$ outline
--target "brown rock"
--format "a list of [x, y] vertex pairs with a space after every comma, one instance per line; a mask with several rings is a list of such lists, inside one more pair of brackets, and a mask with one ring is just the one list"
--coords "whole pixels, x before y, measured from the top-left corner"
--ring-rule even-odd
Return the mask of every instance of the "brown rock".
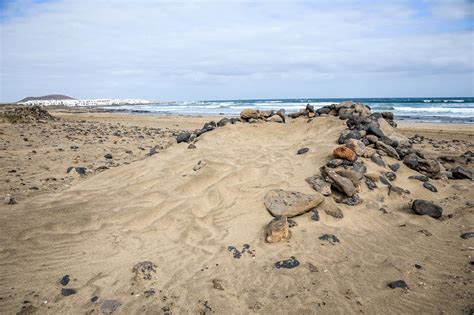
[[334, 157], [344, 159], [351, 161], [353, 161], [356, 159], [356, 155], [354, 151], [351, 149], [347, 147], [337, 147], [333, 152]]
[[324, 201], [324, 197], [320, 193], [308, 194], [292, 191], [288, 191], [281, 189], [272, 189], [264, 196], [264, 203], [267, 209], [273, 216], [278, 217], [282, 216], [293, 217], [302, 214], [317, 206]]
[[260, 117], [259, 111], [255, 109], [244, 109], [240, 114], [241, 118], [245, 120], [252, 119], [250, 118], [257, 119]]
[[282, 217], [274, 219], [266, 226], [265, 231], [265, 241], [269, 243], [273, 243], [282, 241], [287, 240], [291, 238], [291, 231], [289, 230], [289, 226], [288, 222], [287, 217], [283, 216]]
[[361, 141], [356, 139], [351, 139], [353, 138], [346, 140], [346, 147], [347, 147], [355, 152], [357, 155], [362, 156], [364, 153], [366, 149], [366, 148], [365, 144]]
[[348, 196], [351, 197], [356, 193], [356, 188], [350, 179], [343, 177], [336, 173], [336, 171], [332, 169], [325, 166], [321, 168], [321, 173], [325, 180], [331, 183], [333, 187], [334, 187], [341, 192], [342, 192]]

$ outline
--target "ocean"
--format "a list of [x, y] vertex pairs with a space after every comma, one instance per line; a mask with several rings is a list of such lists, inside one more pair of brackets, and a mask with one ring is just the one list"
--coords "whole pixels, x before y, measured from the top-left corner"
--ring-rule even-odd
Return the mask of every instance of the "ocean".
[[[179, 115], [204, 116], [208, 115], [237, 116], [245, 108], [254, 108], [262, 110], [277, 109], [283, 108], [288, 113], [295, 112], [309, 104], [316, 108], [344, 101], [350, 99], [334, 98], [303, 98], [299, 99], [266, 99], [244, 100], [221, 100], [187, 101], [162, 103], [143, 105], [106, 106], [107, 109], [137, 113], [148, 113], [160, 115]], [[445, 97], [441, 98], [353, 98], [349, 100], [363, 103], [371, 107], [373, 111], [379, 112], [388, 111], [394, 112], [396, 120], [403, 121], [454, 123], [465, 123], [470, 124], [474, 123], [474, 97]]]

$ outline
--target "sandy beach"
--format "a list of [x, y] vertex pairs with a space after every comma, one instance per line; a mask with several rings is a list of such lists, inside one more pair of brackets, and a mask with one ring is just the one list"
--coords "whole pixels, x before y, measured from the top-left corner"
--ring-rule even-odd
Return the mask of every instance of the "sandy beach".
[[[188, 143], [176, 143], [176, 137], [185, 132], [193, 132], [212, 120], [217, 121], [223, 117], [154, 116], [141, 114], [77, 112], [57, 109], [49, 112], [59, 120], [22, 124], [0, 123], [0, 172], [0, 195], [8, 199], [0, 205], [0, 313], [87, 314], [165, 314], [200, 313], [266, 314], [429, 313], [463, 314], [474, 307], [473, 263], [474, 239], [460, 236], [474, 230], [474, 204], [472, 180], [433, 176], [429, 180], [438, 192], [427, 189], [421, 181], [409, 177], [421, 174], [394, 158], [384, 154], [385, 168], [366, 157], [357, 158], [370, 174], [382, 175], [392, 171], [389, 165], [400, 164], [392, 183], [406, 192], [395, 192], [375, 178], [377, 189], [369, 189], [363, 179], [356, 190], [363, 202], [353, 206], [334, 202], [335, 191], [316, 207], [317, 221], [313, 210], [291, 218], [291, 239], [267, 244], [264, 229], [273, 218], [264, 203], [265, 196], [272, 188], [311, 194], [317, 193], [305, 179], [320, 174], [320, 169], [331, 160], [340, 134], [347, 128], [346, 121], [332, 116], [287, 118], [285, 123], [268, 122], [227, 124], [201, 135]], [[472, 152], [474, 137], [474, 125], [400, 123], [396, 130], [397, 135], [408, 138], [415, 149], [440, 163], [442, 172], [459, 165], [472, 171]], [[430, 200], [443, 208], [442, 217], [415, 214], [410, 206], [415, 199]], [[300, 264], [292, 269], [275, 267], [277, 262], [294, 259]], [[403, 279], [407, 287], [392, 289], [387, 284]], [[337, 241], [320, 239], [324, 234], [337, 236]], [[296, 154], [300, 148], [309, 148], [304, 154]]]

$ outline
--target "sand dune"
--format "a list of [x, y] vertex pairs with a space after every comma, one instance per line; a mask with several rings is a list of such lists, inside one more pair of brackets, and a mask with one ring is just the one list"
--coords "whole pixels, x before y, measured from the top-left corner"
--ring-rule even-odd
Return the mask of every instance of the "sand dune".
[[[293, 237], [287, 242], [268, 244], [264, 242], [263, 228], [272, 218], [265, 208], [263, 198], [268, 189], [279, 188], [311, 193], [312, 189], [305, 181], [306, 177], [319, 173], [319, 168], [327, 162], [336, 144], [337, 136], [345, 127], [344, 121], [331, 117], [320, 117], [308, 123], [300, 118], [285, 124], [270, 123], [229, 125], [201, 136], [194, 149], [187, 149], [188, 143], [176, 144], [152, 157], [106, 171], [88, 179], [78, 179], [70, 189], [56, 194], [41, 195], [12, 207], [0, 206], [0, 310], [5, 313], [17, 313], [26, 299], [40, 313], [99, 313], [108, 311], [106, 300], [118, 301], [116, 313], [223, 313], [326, 314], [369, 313], [460, 313], [473, 303], [472, 269], [469, 264], [473, 243], [458, 236], [473, 226], [473, 209], [465, 204], [472, 193], [472, 182], [465, 180], [456, 182], [467, 187], [469, 191], [457, 191], [448, 180], [433, 181], [440, 192], [432, 193], [407, 176], [418, 174], [402, 165], [397, 174], [397, 185], [410, 190], [410, 195], [387, 194], [385, 186], [370, 192], [364, 184], [360, 195], [365, 201], [356, 207], [341, 205], [345, 218], [336, 219], [319, 210], [321, 221], [311, 221], [310, 213], [294, 218]], [[414, 198], [434, 200], [445, 209], [443, 220], [414, 215], [408, 206]], [[157, 265], [156, 273], [150, 281], [135, 281], [132, 267], [140, 261], [150, 261]], [[276, 269], [273, 263], [295, 256], [302, 264], [294, 269]], [[72, 278], [67, 287], [77, 289], [77, 294], [65, 297], [61, 295], [60, 278], [67, 273]], [[391, 290], [386, 283], [404, 278], [410, 290]], [[334, 244], [317, 239], [324, 233], [336, 234], [341, 242]], [[251, 246], [239, 259], [234, 258], [228, 246], [241, 250], [245, 243]], [[371, 173], [383, 170], [369, 160], [364, 160]], [[296, 151], [302, 147], [309, 147], [309, 153], [297, 156]], [[205, 165], [196, 172], [192, 169], [200, 160]], [[157, 292], [148, 297], [143, 293], [152, 288]], [[100, 297], [94, 304], [89, 300], [94, 296]], [[390, 158], [384, 157], [387, 162], [396, 162]]]

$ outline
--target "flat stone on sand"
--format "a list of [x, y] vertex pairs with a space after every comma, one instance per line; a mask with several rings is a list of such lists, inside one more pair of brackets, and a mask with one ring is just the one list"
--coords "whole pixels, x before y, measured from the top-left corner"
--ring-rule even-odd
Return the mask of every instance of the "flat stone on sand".
[[273, 216], [278, 217], [282, 216], [291, 217], [297, 216], [309, 211], [324, 201], [323, 195], [319, 193], [308, 194], [280, 189], [272, 189], [264, 196], [264, 203], [267, 209]]

